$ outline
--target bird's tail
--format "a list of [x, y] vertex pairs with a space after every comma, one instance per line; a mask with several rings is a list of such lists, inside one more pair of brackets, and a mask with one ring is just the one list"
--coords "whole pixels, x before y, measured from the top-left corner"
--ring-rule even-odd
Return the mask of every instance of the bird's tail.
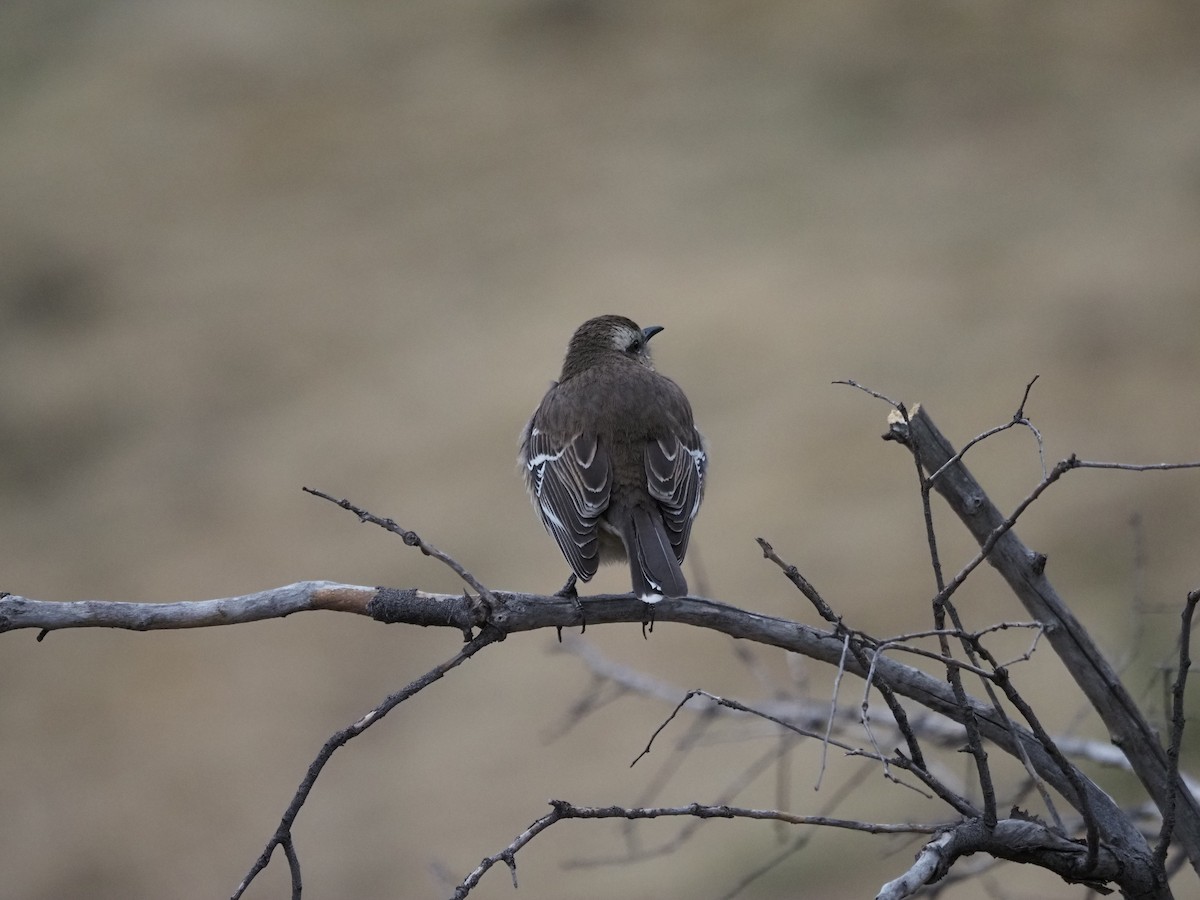
[[645, 602], [654, 604], [665, 597], [672, 598], [688, 596], [688, 587], [661, 518], [641, 508], [634, 508], [626, 526], [624, 540], [630, 564], [634, 592]]

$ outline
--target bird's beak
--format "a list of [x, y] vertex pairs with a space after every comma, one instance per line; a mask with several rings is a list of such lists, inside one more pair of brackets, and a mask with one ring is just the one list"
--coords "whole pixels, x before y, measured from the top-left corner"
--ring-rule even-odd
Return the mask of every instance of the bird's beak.
[[643, 328], [642, 331], [644, 338], [647, 342], [656, 334], [664, 330], [663, 326], [655, 325]]

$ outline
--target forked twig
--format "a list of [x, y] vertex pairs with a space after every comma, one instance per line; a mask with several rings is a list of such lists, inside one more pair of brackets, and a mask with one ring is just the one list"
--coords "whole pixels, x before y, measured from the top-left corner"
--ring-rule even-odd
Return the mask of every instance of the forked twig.
[[504, 634], [491, 627], [484, 627], [473, 640], [465, 644], [454, 656], [430, 670], [401, 690], [390, 695], [356, 722], [338, 731], [327, 740], [311, 764], [283, 815], [278, 828], [243, 880], [231, 896], [231, 900], [238, 900], [257, 876], [266, 868], [276, 847], [282, 847], [288, 859], [292, 884], [292, 897], [298, 900], [301, 893], [301, 873], [293, 842], [292, 827], [324, 767], [335, 751], [379, 721], [398, 705], [435, 682], [488, 645], [504, 639]]

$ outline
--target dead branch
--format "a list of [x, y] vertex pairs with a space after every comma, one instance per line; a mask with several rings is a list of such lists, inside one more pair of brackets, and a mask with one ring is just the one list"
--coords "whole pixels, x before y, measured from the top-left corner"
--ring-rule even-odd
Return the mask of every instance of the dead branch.
[[[1175, 836], [1196, 871], [1200, 873], [1200, 805], [1178, 778], [1172, 778], [1165, 750], [1116, 673], [1088, 633], [1045, 576], [1046, 557], [1027, 548], [1012, 529], [1019, 514], [1063, 474], [1082, 465], [1074, 456], [1059, 462], [1009, 518], [1002, 515], [961, 461], [946, 466], [956, 452], [923, 409], [917, 408], [907, 424], [892, 417], [887, 438], [916, 449], [927, 472], [941, 472], [934, 486], [981, 545], [980, 558], [986, 558], [1003, 576], [1031, 616], [1047, 626], [1047, 638], [1111, 734], [1114, 743], [1122, 748], [1139, 778], [1161, 811], [1176, 797], [1178, 801]], [[1162, 464], [1144, 468], [1191, 468], [1194, 464]]]
[[812, 825], [840, 828], [875, 834], [934, 833], [944, 826], [909, 823], [892, 824], [867, 822], [820, 816], [795, 815], [775, 810], [753, 809], [723, 805], [714, 806], [695, 803], [682, 807], [625, 808], [619, 807], [583, 807], [559, 800], [550, 800], [552, 811], [534, 822], [501, 851], [485, 858], [458, 886], [453, 895], [454, 900], [460, 900], [468, 895], [490, 868], [502, 861], [509, 867], [516, 888], [516, 853], [538, 835], [557, 822], [566, 819], [652, 819], [666, 817], [679, 817], [770, 820], [796, 825]]
[[945, 831], [923, 848], [913, 866], [901, 876], [883, 886], [875, 900], [900, 900], [913, 895], [924, 886], [943, 877], [958, 858], [980, 852], [1019, 863], [1032, 863], [1054, 872], [1068, 882], [1084, 884], [1103, 893], [1112, 893], [1102, 885], [1120, 878], [1122, 862], [1119, 856], [1101, 847], [1095, 865], [1088, 864], [1088, 847], [1058, 835], [1043, 824], [1025, 819], [1007, 818], [988, 829], [978, 820], [963, 822]]
[[230, 900], [238, 900], [255, 879], [268, 865], [276, 847], [282, 847], [288, 860], [292, 883], [292, 897], [298, 900], [301, 895], [301, 871], [292, 833], [294, 823], [324, 767], [335, 751], [379, 721], [398, 705], [440, 679], [488, 645], [504, 639], [504, 634], [486, 627], [475, 639], [469, 642], [452, 657], [429, 671], [401, 690], [392, 694], [354, 723], [338, 731], [327, 740], [311, 764], [281, 819], [280, 824], [260, 855], [232, 895]]
[[[1113, 670], [1044, 576], [1046, 558], [1027, 549], [1012, 530], [1021, 514], [1064, 474], [1078, 467], [1145, 471], [1197, 467], [1200, 463], [1135, 465], [1063, 460], [1049, 471], [1009, 517], [1001, 515], [962, 463], [967, 449], [991, 435], [1018, 425], [1029, 427], [1042, 449], [1041, 435], [1024, 414], [1024, 400], [1011, 422], [985, 432], [956, 453], [919, 406], [911, 415], [898, 403], [887, 438], [906, 444], [915, 454], [937, 587], [934, 628], [885, 641], [849, 627], [796, 567], [783, 561], [767, 541], [759, 540], [763, 552], [812, 603], [831, 628], [827, 631], [696, 596], [657, 603], [655, 621], [704, 628], [827, 663], [866, 681], [861, 720], [874, 748], [868, 752], [831, 736], [838, 709], [811, 717], [745, 704], [701, 690], [689, 691], [654, 736], [663, 730], [691, 697], [705, 697], [715, 706], [768, 720], [790, 735], [802, 735], [911, 773], [963, 818], [957, 824], [889, 825], [716, 804], [675, 807], [579, 807], [560, 801], [504, 849], [483, 861], [459, 886], [454, 896], [464, 896], [496, 862], [506, 862], [515, 877], [515, 854], [538, 834], [563, 818], [744, 818], [848, 828], [875, 833], [941, 831], [906, 874], [885, 886], [880, 897], [903, 897], [944, 876], [959, 857], [975, 853], [1042, 866], [1068, 880], [1100, 889], [1115, 882], [1128, 897], [1169, 899], [1167, 853], [1172, 837], [1200, 870], [1200, 815], [1197, 800], [1178, 770], [1184, 678], [1189, 661], [1186, 629], [1200, 593], [1188, 597], [1170, 749], [1164, 749]], [[458, 653], [329, 738], [311, 764], [275, 832], [233, 896], [236, 900], [281, 847], [291, 871], [293, 897], [301, 896], [300, 862], [292, 836], [292, 824], [333, 752], [479, 650], [511, 633], [579, 624], [580, 606], [573, 598], [489, 590], [454, 559], [397, 524], [323, 492], [309, 491], [395, 534], [456, 572], [469, 589], [458, 595], [310, 580], [241, 596], [185, 603], [51, 602], [0, 593], [0, 632], [37, 628], [39, 641], [57, 629], [99, 627], [144, 631], [238, 624], [318, 610], [352, 613], [383, 623], [454, 628], [469, 641]], [[1050, 736], [981, 640], [988, 630], [968, 631], [959, 619], [950, 598], [985, 558], [1001, 572], [1103, 720], [1160, 811], [1161, 835], [1154, 852], [1133, 817], [1066, 758], [1066, 744]], [[1021, 760], [1056, 819], [1055, 828], [1015, 813], [998, 818], [984, 742]], [[920, 738], [934, 736], [940, 746], [953, 734], [959, 742], [965, 733], [985, 800], [983, 810], [933, 776], [923, 757]], [[929, 502], [931, 490], [943, 495], [981, 545], [978, 555], [948, 581], [942, 577]], [[630, 594], [585, 597], [588, 624], [644, 624], [645, 606]], [[874, 689], [887, 703], [892, 733], [909, 751], [883, 751], [869, 725], [867, 698]], [[1086, 843], [1067, 838], [1042, 781], [1074, 807], [1089, 835]], [[896, 649], [943, 663], [947, 676], [941, 680], [891, 657]], [[901, 697], [954, 724], [929, 729], [911, 722]], [[963, 675], [979, 678], [988, 699], [971, 697], [962, 682]], [[939, 640], [936, 654], [907, 643], [919, 635]], [[1003, 698], [1027, 724], [1013, 720], [1000, 704]], [[966, 661], [952, 655], [951, 638], [959, 644]], [[638, 689], [664, 690], [658, 683]]]

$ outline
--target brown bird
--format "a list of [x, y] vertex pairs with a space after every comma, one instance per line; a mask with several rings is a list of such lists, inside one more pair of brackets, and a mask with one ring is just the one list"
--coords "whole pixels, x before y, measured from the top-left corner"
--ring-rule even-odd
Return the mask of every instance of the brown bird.
[[601, 562], [629, 560], [634, 594], [647, 603], [687, 596], [688, 587], [680, 566], [686, 552], [692, 525], [703, 496], [707, 458], [702, 437], [694, 426], [691, 406], [678, 384], [654, 370], [647, 344], [662, 326], [640, 327], [626, 317], [608, 315], [588, 320], [576, 330], [569, 344], [559, 381], [553, 384], [524, 429], [519, 457], [532, 501], [573, 571], [561, 593], [573, 597], [576, 578], [589, 581]]

